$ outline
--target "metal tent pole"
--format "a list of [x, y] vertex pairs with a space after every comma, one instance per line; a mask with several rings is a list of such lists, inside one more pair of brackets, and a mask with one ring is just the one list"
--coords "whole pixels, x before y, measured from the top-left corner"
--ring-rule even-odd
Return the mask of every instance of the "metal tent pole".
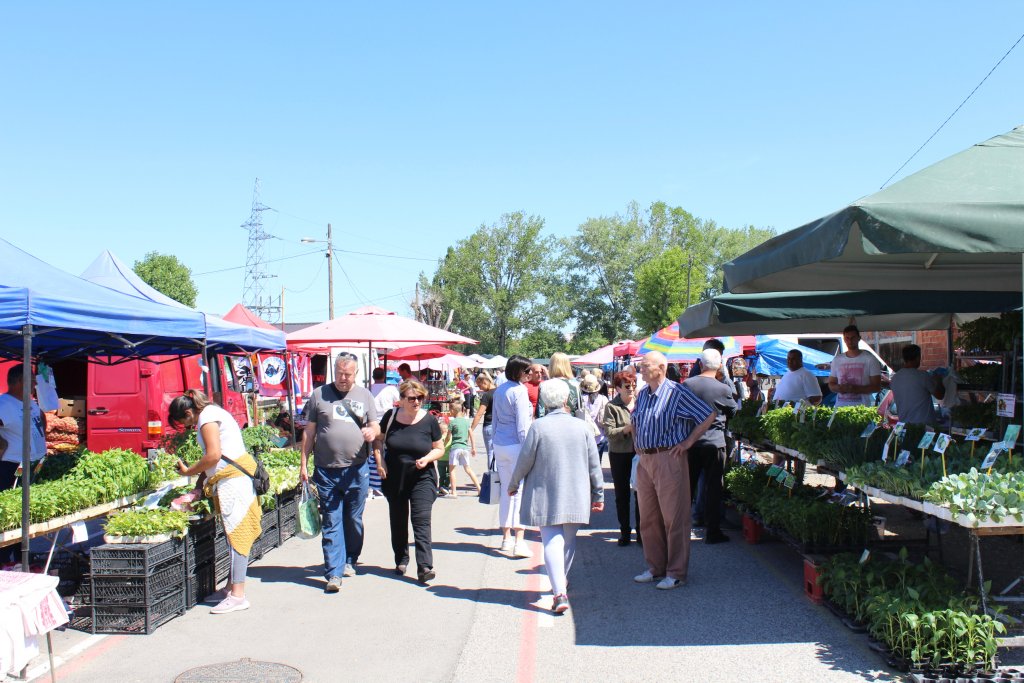
[[22, 554], [22, 569], [26, 572], [30, 572], [29, 561], [30, 496], [31, 454], [31, 433], [32, 425], [31, 396], [33, 380], [31, 360], [32, 360], [32, 325], [28, 324], [22, 327], [23, 337], [23, 379], [22, 400], [23, 404], [22, 427], [22, 536], [21, 540]]

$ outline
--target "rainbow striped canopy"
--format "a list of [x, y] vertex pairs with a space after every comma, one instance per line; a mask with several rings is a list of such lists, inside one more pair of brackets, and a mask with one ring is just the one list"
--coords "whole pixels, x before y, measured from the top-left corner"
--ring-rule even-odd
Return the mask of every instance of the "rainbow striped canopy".
[[[688, 339], [680, 337], [678, 322], [674, 322], [656, 333], [646, 340], [640, 348], [638, 353], [642, 355], [654, 351], [658, 351], [664, 354], [669, 362], [692, 362], [700, 358], [704, 344], [710, 337]], [[746, 347], [752, 350], [756, 347], [756, 338], [750, 334], [741, 336], [726, 336], [717, 338], [726, 346], [722, 357], [726, 358], [743, 354]]]

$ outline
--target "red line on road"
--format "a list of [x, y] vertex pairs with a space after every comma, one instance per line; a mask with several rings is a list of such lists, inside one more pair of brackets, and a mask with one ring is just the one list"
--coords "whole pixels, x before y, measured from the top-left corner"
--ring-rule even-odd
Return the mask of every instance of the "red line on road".
[[67, 675], [71, 675], [103, 654], [116, 645], [128, 638], [125, 634], [118, 636], [109, 636], [96, 645], [87, 649], [83, 652], [62, 665], [56, 670], [57, 679], [63, 678]]
[[540, 590], [541, 576], [536, 570], [542, 564], [543, 558], [542, 545], [533, 540], [530, 544], [533, 551], [533, 557], [530, 561], [530, 567], [531, 571], [528, 575], [526, 585], [526, 611], [523, 618], [520, 642], [517, 675], [517, 683], [533, 683], [535, 678], [536, 660], [537, 655], [538, 615], [533, 603]]

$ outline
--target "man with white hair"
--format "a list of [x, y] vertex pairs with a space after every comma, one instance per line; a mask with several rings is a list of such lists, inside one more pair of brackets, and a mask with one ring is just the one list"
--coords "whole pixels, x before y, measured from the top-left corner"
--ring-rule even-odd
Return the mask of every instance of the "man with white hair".
[[732, 390], [716, 378], [718, 371], [722, 366], [722, 356], [718, 350], [710, 348], [702, 352], [702, 372], [698, 375], [687, 379], [683, 384], [706, 403], [714, 408], [717, 414], [708, 430], [695, 442], [689, 453], [689, 472], [691, 487], [691, 495], [695, 494], [696, 484], [702, 472], [704, 480], [705, 522], [705, 543], [710, 545], [731, 540], [721, 530], [721, 503], [726, 446], [725, 430], [727, 417], [731, 417], [737, 407]]
[[636, 451], [640, 456], [636, 479], [639, 505], [643, 513], [641, 524], [644, 555], [648, 569], [633, 578], [638, 583], [657, 582], [657, 589], [668, 590], [686, 584], [690, 547], [691, 517], [691, 500], [688, 452], [714, 421], [716, 412], [689, 388], [666, 379], [668, 363], [664, 355], [658, 352], [650, 352], [640, 362], [640, 370], [646, 385], [638, 394], [632, 418]]

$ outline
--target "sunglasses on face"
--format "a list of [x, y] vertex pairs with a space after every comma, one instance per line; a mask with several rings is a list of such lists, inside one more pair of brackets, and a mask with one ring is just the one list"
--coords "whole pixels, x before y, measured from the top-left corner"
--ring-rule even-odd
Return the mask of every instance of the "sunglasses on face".
[[415, 395], [411, 395], [409, 396], [405, 396], [403, 397], [405, 400], [418, 402], [422, 402], [424, 401], [424, 397], [423, 396]]

